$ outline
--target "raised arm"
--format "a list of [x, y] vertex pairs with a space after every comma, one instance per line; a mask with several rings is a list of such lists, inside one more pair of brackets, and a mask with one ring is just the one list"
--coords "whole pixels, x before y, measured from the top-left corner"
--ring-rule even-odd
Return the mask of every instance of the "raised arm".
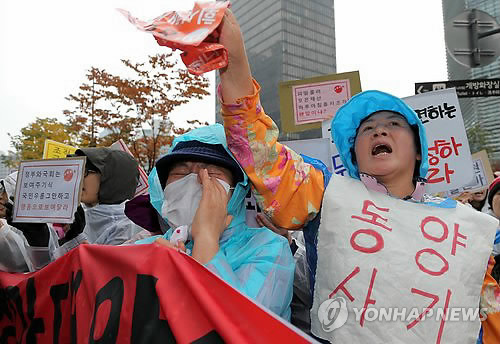
[[301, 229], [307, 221], [315, 217], [320, 210], [324, 189], [324, 174], [305, 162], [302, 157], [289, 148], [277, 142], [279, 132], [277, 127], [270, 117], [266, 115], [260, 104], [259, 95], [260, 87], [252, 78], [240, 28], [233, 14], [228, 9], [222, 23], [220, 41], [229, 52], [229, 65], [220, 72], [221, 83], [219, 87], [226, 138], [229, 148], [251, 180], [257, 201], [263, 210], [277, 226], [289, 229]]

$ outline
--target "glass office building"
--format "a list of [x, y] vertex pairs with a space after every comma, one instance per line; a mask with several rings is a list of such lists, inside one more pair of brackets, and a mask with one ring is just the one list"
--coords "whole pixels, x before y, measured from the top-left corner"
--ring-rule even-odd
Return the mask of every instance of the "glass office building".
[[[489, 97], [467, 98], [460, 99], [461, 108], [464, 116], [465, 125], [467, 129], [478, 126], [486, 133], [487, 144], [490, 149], [490, 158], [495, 164], [498, 169], [500, 166], [500, 96], [491, 96]], [[471, 9], [477, 9], [483, 11], [496, 18], [497, 22], [500, 22], [500, 0], [443, 0], [443, 16], [445, 25], [452, 19], [462, 12]], [[458, 63], [447, 53], [448, 76], [450, 80], [460, 80], [479, 79], [500, 78], [500, 58], [488, 65], [480, 67], [472, 68], [466, 67]]]
[[[233, 0], [231, 9], [239, 21], [244, 36], [245, 44], [253, 75], [262, 87], [261, 102], [265, 110], [280, 127], [279, 82], [336, 73], [335, 44], [334, 17], [334, 0]], [[321, 130], [314, 130], [306, 132], [280, 135], [280, 140], [301, 139], [321, 137]]]

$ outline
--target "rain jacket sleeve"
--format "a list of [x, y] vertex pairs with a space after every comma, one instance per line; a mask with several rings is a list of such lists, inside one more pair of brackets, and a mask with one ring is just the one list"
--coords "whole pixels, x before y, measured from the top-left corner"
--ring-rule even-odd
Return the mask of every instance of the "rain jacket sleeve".
[[29, 245], [22, 232], [4, 222], [0, 224], [0, 270], [8, 272], [24, 272], [33, 271], [33, 269], [28, 254], [27, 249]]
[[254, 90], [253, 94], [237, 100], [235, 104], [224, 104], [219, 89], [219, 96], [222, 106], [221, 110], [223, 119], [228, 147], [251, 180], [257, 201], [265, 213], [270, 217], [277, 226], [289, 229], [300, 229], [319, 212], [325, 187], [323, 173], [305, 162], [301, 156], [286, 146], [277, 142], [279, 131], [275, 123], [263, 110], [259, 98], [260, 87], [254, 79]]
[[248, 252], [252, 251], [253, 255], [247, 255], [247, 259], [239, 264], [234, 264], [235, 252], [229, 247], [222, 246], [218, 253], [205, 266], [211, 271], [233, 287], [286, 320], [290, 321], [291, 315], [290, 305], [292, 300], [295, 263], [289, 247], [288, 241], [284, 238], [276, 235], [268, 230], [250, 229], [260, 232], [254, 236], [239, 250]]
[[98, 237], [92, 244], [113, 245], [119, 245], [123, 244], [132, 238], [137, 234], [143, 230], [143, 229], [135, 224], [127, 218], [125, 218], [117, 222], [110, 224], [107, 230]]
[[497, 343], [500, 336], [500, 300], [498, 295], [500, 295], [500, 287], [496, 280], [492, 277], [491, 273], [495, 263], [495, 259], [491, 256], [488, 263], [488, 267], [483, 284], [480, 299], [481, 316], [487, 315], [482, 322], [482, 326], [481, 335], [478, 341], [478, 343], [490, 344]]

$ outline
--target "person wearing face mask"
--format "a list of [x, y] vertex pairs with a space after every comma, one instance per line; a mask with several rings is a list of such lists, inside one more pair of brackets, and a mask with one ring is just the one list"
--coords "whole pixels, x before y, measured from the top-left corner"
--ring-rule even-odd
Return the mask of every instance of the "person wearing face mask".
[[83, 156], [87, 158], [81, 196], [81, 201], [85, 216], [85, 226], [82, 233], [77, 236], [82, 241], [87, 241], [92, 244], [121, 245], [143, 229], [127, 218], [124, 212], [126, 201], [133, 198], [136, 190], [139, 176], [138, 165], [135, 159], [125, 152], [108, 148], [80, 148], [75, 152], [75, 156]]
[[154, 242], [183, 250], [239, 291], [289, 321], [295, 265], [287, 239], [265, 228], [249, 228], [246, 224], [246, 215], [245, 198], [250, 188], [248, 178], [228, 150], [223, 128], [219, 123], [193, 130], [175, 139], [168, 154], [159, 159], [149, 178], [150, 186], [151, 204], [169, 225], [167, 232], [162, 236], [156, 236], [137, 242], [143, 244]]

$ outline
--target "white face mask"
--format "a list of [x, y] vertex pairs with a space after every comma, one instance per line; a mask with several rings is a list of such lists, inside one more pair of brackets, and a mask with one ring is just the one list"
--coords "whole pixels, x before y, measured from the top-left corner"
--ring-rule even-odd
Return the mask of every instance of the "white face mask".
[[[180, 226], [185, 225], [190, 226], [193, 220], [200, 203], [202, 195], [202, 186], [198, 181], [198, 174], [192, 173], [184, 177], [167, 185], [164, 190], [164, 201], [162, 207], [162, 216], [167, 219], [169, 226], [174, 229]], [[226, 182], [217, 178], [217, 179], [228, 193], [231, 186]]]

